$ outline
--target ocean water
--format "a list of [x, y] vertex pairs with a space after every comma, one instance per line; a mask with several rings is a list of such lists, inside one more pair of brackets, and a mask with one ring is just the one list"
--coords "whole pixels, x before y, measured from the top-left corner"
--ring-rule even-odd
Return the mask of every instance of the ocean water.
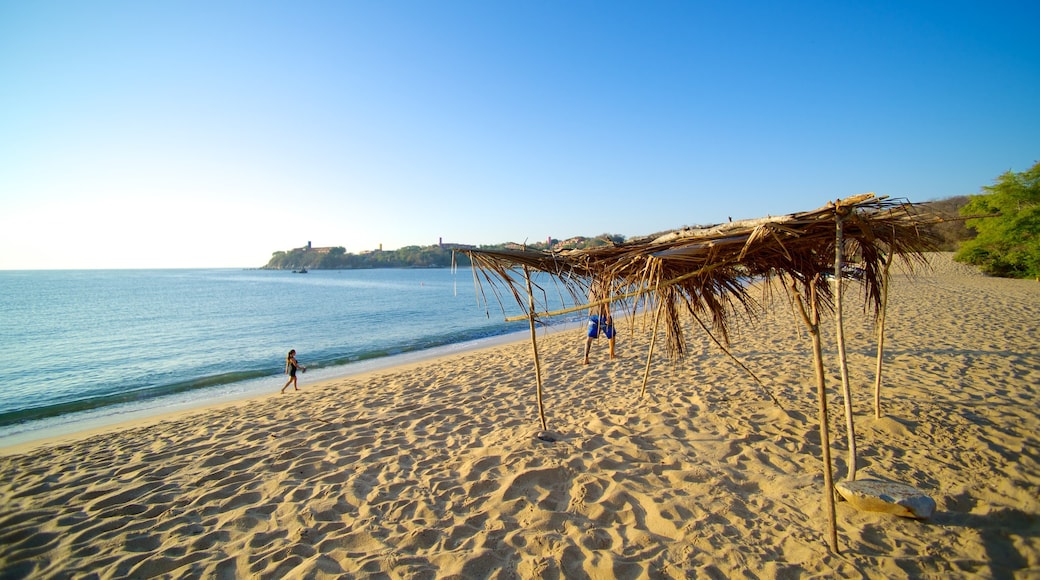
[[[38, 430], [93, 421], [109, 422], [145, 409], [174, 409], [179, 406], [212, 402], [282, 387], [285, 353], [293, 347], [308, 372], [300, 376], [301, 384], [347, 374], [365, 364], [395, 356], [436, 352], [528, 329], [527, 322], [505, 323], [505, 317], [522, 313], [511, 297], [479, 299], [468, 269], [393, 269], [314, 271], [302, 275], [283, 271], [221, 269], [76, 271], [0, 271], [0, 347], [5, 356], [0, 371], [0, 441]], [[559, 308], [564, 301], [549, 291], [538, 308]]]

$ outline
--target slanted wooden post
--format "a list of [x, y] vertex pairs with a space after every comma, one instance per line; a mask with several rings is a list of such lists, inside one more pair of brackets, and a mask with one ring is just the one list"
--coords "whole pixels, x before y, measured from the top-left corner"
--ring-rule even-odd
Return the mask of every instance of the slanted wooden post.
[[664, 302], [661, 298], [656, 311], [652, 335], [641, 387], [640, 398], [643, 398], [645, 395], [648, 378], [657, 335], [659, 322], [664, 306]]
[[848, 211], [835, 203], [835, 217], [836, 227], [834, 273], [835, 287], [836, 335], [842, 383], [842, 389], [847, 428], [848, 449], [849, 455], [848, 460], [847, 479], [853, 482], [856, 478], [856, 472], [857, 454], [853, 410], [846, 351], [843, 321], [843, 280], [844, 250], [843, 227], [844, 213]]
[[770, 398], [777, 407], [783, 409], [783, 407], [781, 403], [755, 374], [744, 364], [731, 353], [729, 349], [718, 340], [703, 321], [699, 317], [694, 314], [692, 316], [712, 342], [738, 366], [744, 370], [763, 390]]
[[879, 315], [878, 328], [878, 341], [875, 380], [874, 397], [874, 403], [875, 419], [882, 418], [880, 393], [882, 380], [883, 353], [885, 337], [884, 333], [886, 316], [890, 266], [894, 256], [890, 254], [885, 257], [885, 263], [883, 269], [881, 293], [881, 310]]
[[828, 415], [825, 380], [822, 358], [822, 350], [819, 325], [819, 317], [816, 285], [819, 278], [818, 274], [810, 283], [810, 307], [808, 313], [794, 281], [789, 290], [798, 305], [798, 309], [811, 337], [814, 360], [814, 367], [817, 384], [819, 430], [822, 450], [824, 485], [824, 504], [828, 519], [827, 541], [832, 552], [839, 553], [837, 541], [836, 516], [828, 424]]
[[543, 399], [543, 388], [540, 369], [540, 363], [537, 346], [536, 335], [535, 312], [535, 303], [529, 269], [526, 265], [523, 267], [529, 300], [528, 305], [528, 315], [533, 353], [535, 365], [537, 392], [537, 404], [541, 426], [543, 431], [547, 431], [547, 424], [544, 410]]

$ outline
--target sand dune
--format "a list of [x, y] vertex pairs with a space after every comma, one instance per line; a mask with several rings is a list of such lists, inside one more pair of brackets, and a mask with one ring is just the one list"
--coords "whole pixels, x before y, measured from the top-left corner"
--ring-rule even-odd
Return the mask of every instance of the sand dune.
[[[591, 365], [582, 366], [580, 330], [540, 335], [548, 426], [558, 441], [540, 441], [530, 343], [524, 342], [326, 383], [279, 396], [274, 382], [270, 396], [0, 457], [0, 576], [7, 578], [122, 577], [649, 578], [949, 577], [1040, 578], [1040, 283], [984, 278], [939, 254], [932, 270], [894, 276], [888, 322], [883, 418], [873, 419], [874, 327], [863, 317], [859, 296], [849, 295], [846, 329], [858, 432], [859, 475], [906, 482], [930, 494], [939, 506], [931, 520], [918, 521], [837, 506], [840, 554], [830, 554], [825, 539], [820, 446], [810, 345], [793, 312], [780, 303], [732, 336], [732, 350], [785, 405], [778, 409], [754, 381], [707, 340], [691, 333], [689, 357], [679, 364], [657, 356], [643, 400], [638, 397], [650, 337], [638, 318], [619, 327], [619, 360], [607, 361], [605, 344], [594, 344]], [[847, 459], [830, 322], [824, 326], [832, 409], [831, 434], [836, 478], [844, 477]]]

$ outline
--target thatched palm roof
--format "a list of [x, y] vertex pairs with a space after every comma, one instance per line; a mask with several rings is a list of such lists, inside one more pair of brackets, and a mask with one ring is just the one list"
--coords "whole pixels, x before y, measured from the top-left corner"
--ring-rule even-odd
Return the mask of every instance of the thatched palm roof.
[[[753, 314], [758, 303], [749, 295], [749, 280], [779, 281], [793, 294], [813, 341], [821, 445], [824, 467], [824, 501], [828, 516], [828, 543], [832, 551], [838, 551], [824, 373], [820, 347], [819, 306], [837, 310], [838, 338], [849, 445], [849, 479], [855, 480], [856, 450], [853, 418], [841, 327], [842, 265], [854, 260], [860, 270], [865, 300], [876, 315], [883, 312], [884, 281], [892, 257], [899, 256], [910, 265], [936, 246], [927, 226], [941, 220], [915, 212], [912, 204], [866, 194], [834, 202], [814, 211], [729, 223], [707, 228], [678, 230], [658, 237], [633, 240], [614, 246], [564, 252], [467, 250], [479, 283], [481, 277], [497, 289], [502, 284], [526, 311], [530, 321], [538, 391], [538, 407], [543, 431], [547, 428], [535, 336], [535, 317], [552, 313], [536, 314], [530, 271], [545, 272], [569, 293], [577, 304], [589, 289], [596, 288], [598, 297], [606, 287], [606, 301], [644, 301], [655, 322], [647, 364], [648, 372], [659, 321], [664, 323], [672, 355], [683, 356], [685, 348], [680, 315], [688, 312], [707, 332], [726, 338], [732, 315], [742, 310]], [[838, 292], [834, 293], [825, 275], [830, 272], [836, 276]], [[880, 344], [875, 400], [880, 386]], [[703, 317], [710, 317], [715, 333], [709, 331]]]
[[[589, 289], [595, 284], [606, 284], [614, 301], [632, 304], [642, 300], [650, 313], [659, 307], [672, 355], [682, 356], [685, 350], [680, 317], [686, 312], [701, 322], [710, 317], [711, 328], [725, 341], [733, 315], [738, 312], [754, 313], [759, 304], [749, 293], [749, 279], [778, 280], [808, 296], [814, 289], [824, 306], [831, 306], [832, 291], [824, 276], [834, 271], [837, 226], [840, 220], [843, 232], [842, 252], [845, 262], [855, 262], [861, 271], [865, 299], [876, 314], [880, 305], [882, 272], [886, 256], [895, 255], [910, 263], [923, 260], [922, 253], [936, 246], [926, 226], [937, 221], [931, 216], [918, 213], [911, 203], [865, 194], [833, 202], [813, 211], [727, 223], [705, 228], [677, 230], [660, 236], [635, 239], [616, 245], [558, 252], [537, 250], [460, 250], [471, 258], [478, 279], [488, 282], [495, 292], [504, 287], [525, 311], [529, 309], [524, 271], [545, 272], [570, 296], [577, 309], [584, 308]], [[533, 313], [537, 317], [563, 312]]]

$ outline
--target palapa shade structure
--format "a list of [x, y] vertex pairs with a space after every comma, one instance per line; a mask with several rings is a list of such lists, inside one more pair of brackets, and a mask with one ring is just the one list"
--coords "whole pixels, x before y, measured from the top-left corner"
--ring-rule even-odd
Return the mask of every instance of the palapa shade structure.
[[[942, 220], [916, 211], [911, 203], [868, 193], [832, 202], [816, 210], [692, 229], [686, 228], [655, 237], [634, 239], [618, 245], [558, 252], [534, 250], [460, 250], [471, 258], [478, 287], [482, 293], [485, 281], [500, 300], [502, 290], [512, 295], [530, 321], [538, 387], [538, 404], [543, 430], [546, 426], [541, 400], [542, 388], [534, 329], [536, 319], [582, 310], [604, 302], [620, 302], [635, 311], [640, 304], [645, 314], [653, 313], [655, 338], [659, 324], [665, 327], [669, 355], [680, 358], [687, 352], [682, 320], [688, 314], [724, 349], [735, 314], [753, 315], [761, 305], [749, 294], [749, 281], [779, 282], [797, 304], [813, 340], [820, 412], [820, 430], [824, 457], [825, 501], [830, 521], [828, 542], [833, 552], [837, 550], [824, 380], [819, 339], [819, 309], [832, 310], [842, 296], [843, 265], [854, 260], [866, 303], [876, 318], [881, 313], [888, 266], [897, 255], [912, 269], [914, 262], [924, 263], [923, 253], [936, 247], [928, 226]], [[535, 312], [534, 287], [529, 273], [542, 272], [569, 296], [575, 307], [551, 312]], [[851, 409], [845, 394], [851, 453], [850, 478], [854, 478], [855, 451]], [[608, 289], [608, 298], [586, 304], [592, 286]], [[841, 341], [841, 308], [835, 312]], [[646, 363], [649, 370], [654, 342]]]
[[[865, 298], [876, 315], [880, 310], [886, 256], [897, 255], [909, 262], [924, 262], [923, 253], [935, 248], [926, 226], [939, 220], [916, 212], [912, 203], [865, 194], [833, 202], [813, 211], [727, 223], [706, 228], [677, 230], [654, 238], [637, 238], [618, 245], [558, 252], [535, 250], [459, 250], [471, 258], [478, 285], [487, 282], [496, 292], [503, 287], [530, 316], [543, 318], [593, 306], [584, 302], [593, 283], [606, 284], [612, 291], [611, 301], [642, 300], [650, 309], [662, 308], [662, 322], [668, 334], [669, 353], [680, 358], [686, 353], [680, 318], [684, 313], [711, 319], [711, 328], [724, 340], [728, 340], [728, 327], [739, 308], [751, 314], [761, 305], [749, 294], [748, 279], [779, 280], [786, 286], [795, 283], [807, 301], [814, 287], [823, 306], [832, 307], [833, 291], [824, 276], [833, 273], [837, 222], [843, 222], [843, 255], [860, 266]], [[550, 312], [530, 312], [523, 270], [548, 274], [572, 299], [576, 307]]]

